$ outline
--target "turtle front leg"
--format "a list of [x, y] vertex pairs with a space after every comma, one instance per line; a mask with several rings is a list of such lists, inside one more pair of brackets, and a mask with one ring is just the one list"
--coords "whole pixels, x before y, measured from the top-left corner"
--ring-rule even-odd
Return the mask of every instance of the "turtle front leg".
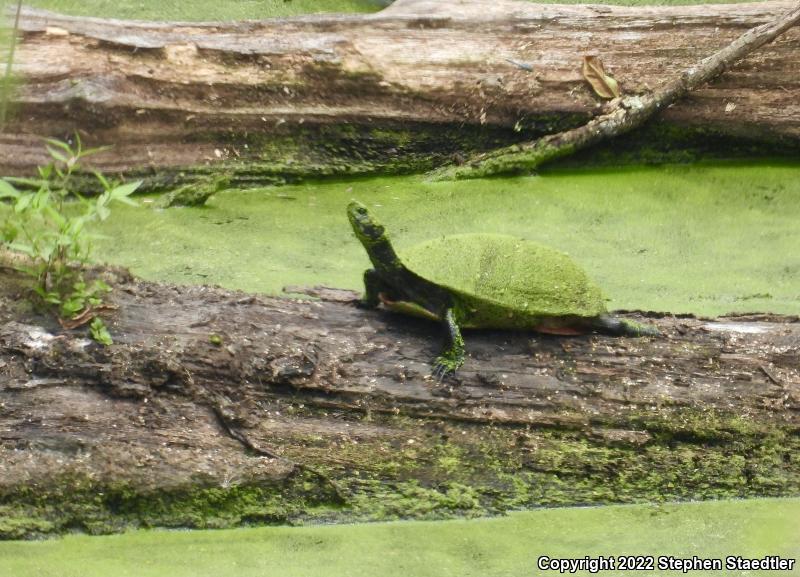
[[440, 355], [436, 359], [432, 371], [432, 375], [440, 382], [449, 374], [453, 373], [464, 364], [465, 352], [464, 342], [452, 308], [448, 308], [444, 314], [443, 319], [447, 332], [445, 347]]
[[365, 287], [365, 293], [363, 297], [357, 304], [360, 308], [376, 308], [380, 302], [380, 292], [385, 292], [390, 288], [380, 276], [375, 269], [369, 269], [364, 272], [363, 279]]

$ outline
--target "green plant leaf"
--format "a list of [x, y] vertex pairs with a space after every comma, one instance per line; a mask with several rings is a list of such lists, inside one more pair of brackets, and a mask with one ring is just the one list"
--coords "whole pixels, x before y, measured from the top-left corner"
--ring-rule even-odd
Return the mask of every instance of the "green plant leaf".
[[106, 346], [113, 344], [112, 338], [103, 321], [100, 317], [95, 317], [90, 324], [90, 333], [93, 340]]
[[38, 245], [37, 246], [47, 242], [55, 242], [60, 236], [61, 232], [51, 228], [37, 231], [37, 232], [33, 237], [34, 244]]
[[[38, 268], [20, 265], [14, 267], [19, 271], [31, 277], [36, 278], [40, 276], [41, 272]], [[35, 287], [34, 290], [35, 290], [39, 287]]]
[[17, 200], [14, 207], [14, 211], [19, 214], [28, 208], [34, 198], [34, 194], [31, 193], [21, 194]]
[[49, 206], [50, 200], [50, 194], [49, 190], [45, 189], [41, 189], [33, 194], [33, 199], [31, 203], [31, 208], [40, 213], [47, 207]]
[[98, 205], [96, 208], [98, 217], [102, 221], [106, 220], [110, 215], [110, 211], [106, 206], [102, 205]]
[[114, 199], [116, 200], [130, 206], [137, 207], [139, 206], [139, 203], [132, 199], [126, 196], [125, 196]]
[[77, 313], [81, 312], [85, 307], [85, 300], [82, 298], [74, 298], [64, 302], [61, 306], [62, 317], [66, 318], [70, 318], [74, 317]]
[[85, 216], [80, 216], [78, 217], [74, 217], [69, 219], [67, 225], [66, 232], [74, 237], [76, 237], [82, 234], [86, 221], [87, 220]]
[[102, 280], [98, 279], [93, 282], [91, 289], [92, 294], [106, 293], [111, 291], [111, 287]]
[[80, 156], [81, 157], [92, 155], [111, 149], [113, 147], [110, 145], [101, 146], [90, 148], [81, 151]]
[[112, 189], [113, 188], [110, 182], [106, 179], [104, 175], [98, 171], [94, 171], [93, 173], [100, 182], [104, 189], [104, 190], [108, 191]]
[[46, 182], [51, 177], [53, 170], [53, 164], [49, 164], [38, 168], [38, 172], [41, 178]]
[[12, 219], [7, 219], [0, 228], [0, 239], [5, 243], [10, 243], [14, 242], [19, 235], [19, 229], [16, 223], [11, 220]]
[[47, 214], [58, 226], [62, 228], [66, 226], [67, 220], [54, 208], [48, 204], [42, 208]]
[[[47, 181], [43, 179], [36, 179], [21, 177], [6, 177], [3, 179], [10, 183], [14, 183], [19, 184], [38, 189], [44, 187], [47, 183]], [[38, 167], [40, 171], [43, 167]]]
[[65, 164], [69, 164], [72, 157], [66, 156], [60, 152], [55, 149], [50, 147], [45, 147], [52, 158]]
[[61, 300], [60, 295], [56, 292], [51, 291], [47, 291], [39, 287], [35, 287], [35, 291], [46, 303], [56, 305], [60, 305], [62, 301]]
[[63, 149], [70, 157], [75, 155], [72, 147], [66, 142], [56, 139], [52, 139], [48, 138], [44, 140], [47, 144]]
[[115, 200], [120, 200], [123, 198], [127, 197], [134, 192], [141, 186], [142, 182], [141, 180], [133, 182], [127, 183], [114, 187], [110, 192], [111, 198]]
[[4, 179], [0, 179], [0, 198], [18, 198], [21, 193], [12, 185]]
[[7, 245], [10, 250], [23, 253], [33, 257], [35, 253], [34, 247], [28, 244], [12, 242]]
[[30, 256], [47, 261], [48, 261], [55, 250], [56, 246], [55, 242], [51, 243], [45, 243], [41, 241], [37, 244], [37, 248], [34, 249], [34, 253]]

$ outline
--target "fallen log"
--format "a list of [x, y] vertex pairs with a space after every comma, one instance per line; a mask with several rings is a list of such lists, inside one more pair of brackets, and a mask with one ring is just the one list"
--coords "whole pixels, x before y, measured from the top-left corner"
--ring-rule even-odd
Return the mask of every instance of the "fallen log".
[[[439, 180], [452, 179], [477, 178], [506, 174], [530, 173], [545, 163], [567, 156], [638, 128], [660, 111], [670, 106], [690, 92], [709, 82], [755, 50], [770, 42], [800, 22], [800, 3], [793, 10], [778, 17], [772, 22], [750, 29], [732, 43], [694, 64], [675, 78], [669, 79], [650, 94], [631, 96], [622, 96], [617, 88], [617, 83], [612, 79], [613, 89], [603, 86], [607, 98], [616, 97], [603, 113], [580, 127], [545, 136], [531, 142], [522, 143], [481, 154], [467, 160], [462, 167], [443, 167], [429, 176]], [[605, 76], [601, 67], [593, 73]]]
[[[95, 158], [96, 167], [109, 172], [156, 172], [165, 182], [213, 170], [229, 170], [240, 184], [313, 175], [422, 170], [459, 158], [462, 153], [493, 148], [580, 126], [601, 112], [601, 106], [580, 74], [583, 54], [598, 54], [628, 95], [646, 93], [694, 63], [701, 54], [711, 54], [744, 32], [795, 6], [794, 2], [776, 1], [732, 6], [628, 7], [538, 5], [519, 1], [472, 0], [457, 3], [400, 0], [374, 15], [319, 16], [236, 23], [147, 23], [69, 17], [28, 9], [23, 14], [15, 71], [25, 79], [15, 98], [16, 115], [0, 139], [0, 173], [21, 174], [46, 161], [40, 136], [68, 138], [77, 129], [88, 144], [115, 144], [113, 149]], [[743, 153], [795, 154], [800, 147], [800, 87], [793, 67], [800, 55], [800, 32], [795, 28], [669, 110], [647, 129], [610, 147], [616, 156], [685, 146]]]
[[105, 533], [131, 526], [217, 527], [267, 522], [441, 517], [498, 513], [514, 507], [800, 494], [800, 321], [787, 317], [730, 318], [708, 321], [692, 318], [651, 318], [665, 338], [619, 339], [604, 336], [562, 337], [487, 331], [466, 333], [469, 358], [458, 376], [441, 383], [429, 377], [430, 361], [440, 347], [436, 324], [354, 307], [345, 291], [321, 290], [317, 301], [268, 298], [204, 287], [178, 287], [141, 282], [117, 272], [113, 302], [119, 308], [107, 322], [116, 344], [100, 347], [77, 331], [62, 331], [20, 307], [20, 284], [6, 274], [0, 299], [0, 537], [18, 537], [76, 529]]

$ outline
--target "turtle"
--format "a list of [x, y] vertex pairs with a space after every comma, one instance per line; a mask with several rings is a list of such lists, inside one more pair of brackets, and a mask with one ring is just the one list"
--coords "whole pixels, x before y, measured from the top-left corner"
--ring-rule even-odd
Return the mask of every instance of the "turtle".
[[440, 355], [435, 359], [432, 373], [440, 380], [459, 369], [465, 361], [465, 348], [461, 328], [527, 330], [560, 335], [576, 335], [597, 332], [618, 336], [659, 336], [659, 331], [654, 327], [615, 317], [607, 311], [602, 291], [568, 255], [539, 243], [506, 235], [477, 233], [448, 235], [429, 240], [403, 251], [401, 257], [396, 253], [383, 226], [361, 202], [353, 201], [348, 205], [347, 213], [355, 235], [364, 247], [373, 266], [364, 272], [365, 295], [357, 304], [368, 309], [381, 305], [390, 310], [423, 317], [442, 323], [446, 330], [446, 343]]

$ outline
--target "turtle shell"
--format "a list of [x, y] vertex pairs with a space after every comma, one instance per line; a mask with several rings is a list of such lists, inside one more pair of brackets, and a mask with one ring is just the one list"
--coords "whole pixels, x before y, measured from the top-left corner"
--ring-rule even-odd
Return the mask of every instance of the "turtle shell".
[[463, 326], [482, 328], [558, 329], [581, 325], [581, 320], [594, 318], [606, 312], [603, 295], [600, 289], [570, 257], [556, 250], [531, 241], [503, 235], [485, 234], [464, 234], [441, 237], [416, 245], [400, 253], [405, 266], [418, 275], [446, 289], [453, 294], [458, 315]]

